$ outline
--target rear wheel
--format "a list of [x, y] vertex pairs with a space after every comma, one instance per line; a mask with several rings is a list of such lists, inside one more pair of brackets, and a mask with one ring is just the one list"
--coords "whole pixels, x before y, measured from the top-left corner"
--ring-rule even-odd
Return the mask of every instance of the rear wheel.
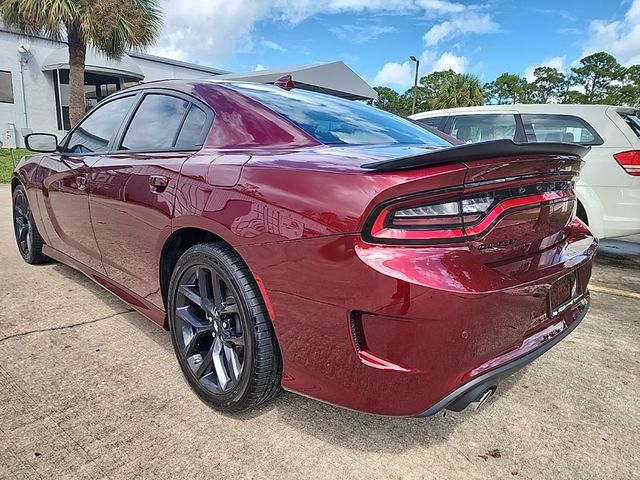
[[51, 260], [41, 252], [44, 242], [36, 227], [25, 190], [22, 185], [18, 185], [13, 192], [13, 220], [15, 237], [19, 252], [25, 261], [30, 264], [37, 264], [44, 263]]
[[237, 412], [254, 407], [270, 399], [280, 391], [281, 361], [279, 349], [266, 307], [251, 272], [236, 252], [224, 244], [218, 242], [197, 245], [187, 250], [179, 259], [174, 270], [169, 289], [169, 320], [173, 345], [180, 366], [189, 384], [202, 400], [220, 410], [227, 412]]

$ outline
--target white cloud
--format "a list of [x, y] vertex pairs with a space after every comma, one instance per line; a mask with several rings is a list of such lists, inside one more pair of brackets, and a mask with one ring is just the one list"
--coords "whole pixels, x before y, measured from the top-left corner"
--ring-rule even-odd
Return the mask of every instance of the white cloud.
[[[416, 0], [217, 0], [182, 0], [178, 1], [160, 0], [160, 4], [165, 13], [164, 26], [159, 36], [158, 43], [150, 52], [181, 60], [200, 61], [213, 65], [227, 61], [240, 48], [249, 49], [254, 43], [251, 36], [254, 25], [259, 21], [266, 18], [275, 18], [293, 24], [300, 22], [319, 13], [362, 12], [413, 12], [417, 10]], [[273, 49], [273, 45], [262, 45]]]
[[604, 50], [615, 56], [621, 64], [626, 65], [636, 64], [640, 63], [640, 0], [633, 0], [632, 4], [622, 20], [616, 21], [595, 20], [590, 23], [588, 30], [588, 37], [583, 52], [583, 56]]
[[385, 64], [377, 74], [373, 81], [373, 85], [393, 85], [393, 86], [405, 88], [413, 84], [415, 70], [412, 70], [413, 62], [406, 62], [402, 64], [395, 62], [390, 62]]
[[445, 40], [468, 34], [485, 34], [499, 32], [499, 25], [493, 21], [489, 14], [467, 14], [455, 17], [435, 25], [428, 30], [422, 38], [428, 46], [433, 46]]
[[257, 64], [255, 68], [255, 71], [261, 71], [266, 69], [264, 65], [262, 64]]
[[554, 68], [561, 72], [566, 72], [566, 56], [558, 56], [556, 57], [551, 57], [544, 60], [540, 63], [535, 65], [528, 66], [525, 70], [525, 77], [530, 83], [535, 79], [534, 74], [534, 70], [538, 67], [545, 66]]
[[[384, 65], [373, 80], [372, 85], [379, 85], [395, 87], [401, 90], [405, 89], [413, 85], [415, 74], [415, 64], [411, 60], [403, 63], [391, 62]], [[469, 62], [467, 58], [462, 56], [458, 56], [450, 52], [445, 52], [438, 57], [431, 52], [425, 51], [420, 57], [420, 76], [436, 71], [448, 70], [451, 69], [458, 73], [464, 73]]]
[[462, 56], [458, 56], [449, 52], [444, 52], [436, 61], [433, 66], [432, 71], [441, 71], [450, 69], [458, 73], [464, 73], [468, 64], [468, 59]]
[[[214, 66], [228, 61], [238, 50], [251, 51], [256, 45], [279, 51], [285, 47], [269, 40], [255, 40], [252, 36], [253, 29], [257, 22], [269, 18], [295, 24], [317, 14], [333, 14], [347, 12], [389, 13], [396, 14], [400, 13], [423, 14], [440, 22], [432, 27], [424, 38], [428, 45], [434, 45], [446, 39], [470, 33], [488, 33], [499, 29], [486, 11], [486, 5], [478, 4], [467, 6], [460, 1], [450, 0], [229, 0], [183, 0], [177, 1], [159, 0], [165, 12], [164, 26], [159, 37], [157, 45], [151, 52], [177, 59], [204, 63]], [[345, 36], [351, 34], [351, 40], [357, 43], [363, 43], [371, 38], [393, 31], [393, 27], [382, 25], [367, 25], [340, 31]]]
[[362, 44], [375, 39], [384, 34], [394, 32], [397, 30], [391, 26], [375, 25], [352, 25], [348, 24], [330, 28], [330, 32], [334, 34], [339, 39], [352, 42], [358, 44]]
[[286, 52], [286, 49], [277, 43], [272, 41], [263, 39], [260, 43], [263, 47], [281, 52]]
[[417, 3], [418, 5], [426, 10], [430, 10], [448, 13], [458, 13], [464, 11], [467, 7], [465, 5], [460, 3], [442, 0], [418, 0]]

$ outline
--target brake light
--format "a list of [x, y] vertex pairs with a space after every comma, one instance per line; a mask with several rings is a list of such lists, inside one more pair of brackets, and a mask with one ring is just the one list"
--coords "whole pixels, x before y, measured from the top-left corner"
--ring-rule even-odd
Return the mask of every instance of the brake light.
[[400, 199], [389, 202], [375, 210], [372, 221], [367, 222], [370, 227], [365, 235], [365, 240], [377, 243], [403, 243], [428, 244], [447, 243], [472, 239], [481, 235], [492, 227], [504, 214], [513, 209], [528, 208], [536, 205], [566, 201], [573, 198], [573, 182], [555, 182], [546, 184], [537, 184], [487, 192], [470, 196], [462, 196], [459, 192], [455, 198], [450, 197], [437, 202], [425, 202], [423, 198]]
[[615, 153], [614, 157], [617, 162], [629, 175], [636, 176], [640, 176], [640, 151], [637, 150]]

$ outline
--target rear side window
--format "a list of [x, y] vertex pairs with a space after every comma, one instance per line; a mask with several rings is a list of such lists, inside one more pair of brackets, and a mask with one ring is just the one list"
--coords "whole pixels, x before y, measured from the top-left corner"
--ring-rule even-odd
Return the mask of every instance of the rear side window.
[[175, 146], [177, 148], [184, 149], [197, 148], [202, 146], [202, 141], [207, 118], [206, 113], [202, 110], [194, 105], [192, 105], [185, 119], [177, 139]]
[[449, 146], [449, 143], [409, 120], [361, 103], [323, 94], [297, 89], [289, 91], [272, 86], [245, 84], [227, 84], [227, 87], [232, 88], [252, 98], [278, 113], [322, 143], [332, 145], [409, 144], [423, 144], [437, 146]]
[[191, 104], [183, 99], [171, 96], [159, 94], [148, 94], [144, 98], [133, 117], [128, 128], [121, 145], [121, 150], [146, 151], [158, 151], [172, 148]]
[[66, 151], [77, 154], [96, 153], [102, 153], [107, 152], [109, 143], [114, 138], [124, 119], [135, 101], [134, 95], [114, 100], [95, 108], [90, 115], [82, 122], [78, 126], [72, 133], [67, 144]]
[[442, 130], [443, 124], [446, 117], [440, 116], [436, 117], [431, 117], [419, 119], [416, 120], [417, 122], [437, 129]]
[[472, 143], [503, 139], [509, 139], [513, 140], [515, 138], [517, 125], [515, 115], [511, 114], [480, 114], [476, 115], [455, 116], [451, 128], [451, 135], [465, 143]]
[[640, 119], [637, 113], [633, 114], [618, 112], [620, 116], [624, 119], [627, 124], [631, 128], [638, 138], [640, 138]]
[[552, 115], [530, 114], [521, 114], [528, 142], [552, 142], [575, 143], [585, 145], [600, 145], [604, 142], [594, 129], [584, 120], [578, 117], [569, 115]]

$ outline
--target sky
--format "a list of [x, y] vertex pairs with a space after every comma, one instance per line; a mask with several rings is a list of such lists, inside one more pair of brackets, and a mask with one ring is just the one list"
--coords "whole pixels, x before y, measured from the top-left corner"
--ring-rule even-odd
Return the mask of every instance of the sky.
[[549, 65], [566, 71], [585, 55], [604, 50], [614, 55], [624, 65], [640, 63], [640, 0], [484, 0], [159, 0], [165, 14], [165, 24], [156, 43], [150, 53], [236, 72], [304, 65], [341, 60], [373, 86], [385, 85], [401, 92], [412, 85], [415, 65], [408, 57], [412, 55], [420, 59], [420, 75], [449, 68], [459, 72], [475, 74], [483, 82], [490, 82], [504, 71], [530, 77], [536, 65]]

